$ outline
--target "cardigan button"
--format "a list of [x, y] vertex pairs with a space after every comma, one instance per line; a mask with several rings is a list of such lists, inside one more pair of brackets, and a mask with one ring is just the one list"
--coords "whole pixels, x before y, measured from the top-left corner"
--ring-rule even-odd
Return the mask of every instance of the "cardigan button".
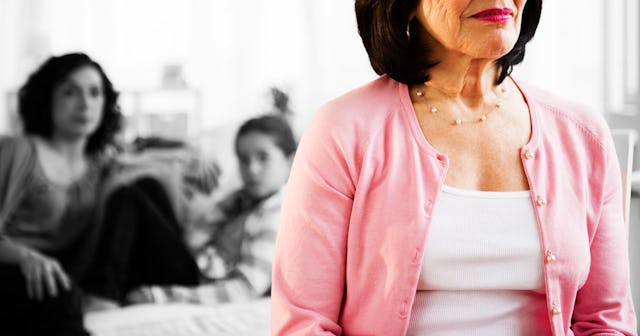
[[534, 157], [533, 153], [529, 150], [527, 149], [524, 154], [525, 158], [528, 160], [533, 158]]
[[547, 202], [546, 198], [542, 196], [538, 196], [537, 201], [538, 206], [543, 206], [547, 204]]
[[552, 315], [559, 315], [561, 314], [561, 310], [560, 306], [556, 306], [558, 305], [554, 306], [553, 306], [551, 311]]
[[548, 263], [552, 263], [556, 261], [557, 259], [555, 255], [549, 251], [548, 251], [546, 255], [546, 260]]

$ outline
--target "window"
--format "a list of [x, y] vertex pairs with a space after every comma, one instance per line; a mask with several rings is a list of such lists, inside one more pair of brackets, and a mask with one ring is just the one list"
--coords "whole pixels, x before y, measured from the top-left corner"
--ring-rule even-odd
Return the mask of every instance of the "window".
[[605, 72], [604, 76], [605, 106], [608, 113], [621, 115], [636, 116], [640, 115], [640, 46], [640, 26], [638, 22], [640, 18], [640, 8], [638, 0], [609, 0], [603, 3], [604, 23], [605, 30], [604, 47]]

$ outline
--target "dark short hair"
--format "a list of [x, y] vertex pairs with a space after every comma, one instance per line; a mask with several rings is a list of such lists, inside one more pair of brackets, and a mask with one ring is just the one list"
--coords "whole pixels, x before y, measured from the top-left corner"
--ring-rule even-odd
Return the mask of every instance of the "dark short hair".
[[[380, 75], [386, 74], [395, 80], [407, 84], [425, 83], [429, 77], [429, 69], [438, 63], [428, 59], [429, 51], [418, 39], [407, 36], [407, 28], [414, 32], [418, 28], [419, 22], [415, 18], [409, 23], [409, 16], [418, 6], [420, 0], [355, 0], [355, 8], [358, 30], [374, 71]], [[512, 50], [497, 61], [500, 66], [500, 73], [497, 79], [497, 83], [501, 83], [511, 72], [514, 65], [522, 62], [525, 52], [525, 45], [533, 38], [539, 22], [542, 8], [542, 0], [528, 0], [524, 8], [519, 37]]]
[[237, 150], [238, 141], [240, 137], [249, 133], [254, 132], [262, 133], [271, 137], [282, 152], [288, 157], [295, 153], [297, 145], [293, 132], [288, 122], [280, 116], [274, 115], [265, 115], [250, 119], [241, 125], [237, 132], [235, 142]]
[[89, 137], [85, 153], [96, 154], [115, 142], [115, 136], [122, 126], [122, 116], [117, 101], [119, 95], [100, 65], [84, 53], [71, 53], [58, 56], [53, 56], [48, 59], [36, 70], [29, 77], [24, 85], [18, 91], [18, 112], [23, 124], [23, 129], [26, 134], [31, 134], [49, 138], [53, 135], [53, 116], [52, 99], [54, 89], [72, 73], [82, 67], [87, 66], [95, 68], [101, 75], [105, 99], [101, 122], [95, 132]]

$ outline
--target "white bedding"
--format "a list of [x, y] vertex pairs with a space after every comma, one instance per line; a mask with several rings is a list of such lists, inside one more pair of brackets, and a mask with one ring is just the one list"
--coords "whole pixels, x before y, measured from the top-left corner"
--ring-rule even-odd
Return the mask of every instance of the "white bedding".
[[262, 299], [254, 302], [226, 304], [215, 307], [191, 304], [148, 304], [132, 306], [110, 311], [93, 312], [86, 315], [85, 320], [86, 327], [95, 336], [195, 336], [230, 335], [255, 336], [270, 335], [270, 299]]

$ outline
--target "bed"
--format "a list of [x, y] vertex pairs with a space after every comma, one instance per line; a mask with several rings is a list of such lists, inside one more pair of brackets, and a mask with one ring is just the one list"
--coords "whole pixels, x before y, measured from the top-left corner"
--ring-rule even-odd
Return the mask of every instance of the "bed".
[[216, 335], [225, 336], [230, 335], [255, 336], [270, 335], [270, 301], [267, 297], [256, 301], [226, 304], [215, 307], [193, 304], [145, 304], [126, 307], [120, 309], [88, 313], [85, 317], [86, 326], [93, 336], [209, 336]]

